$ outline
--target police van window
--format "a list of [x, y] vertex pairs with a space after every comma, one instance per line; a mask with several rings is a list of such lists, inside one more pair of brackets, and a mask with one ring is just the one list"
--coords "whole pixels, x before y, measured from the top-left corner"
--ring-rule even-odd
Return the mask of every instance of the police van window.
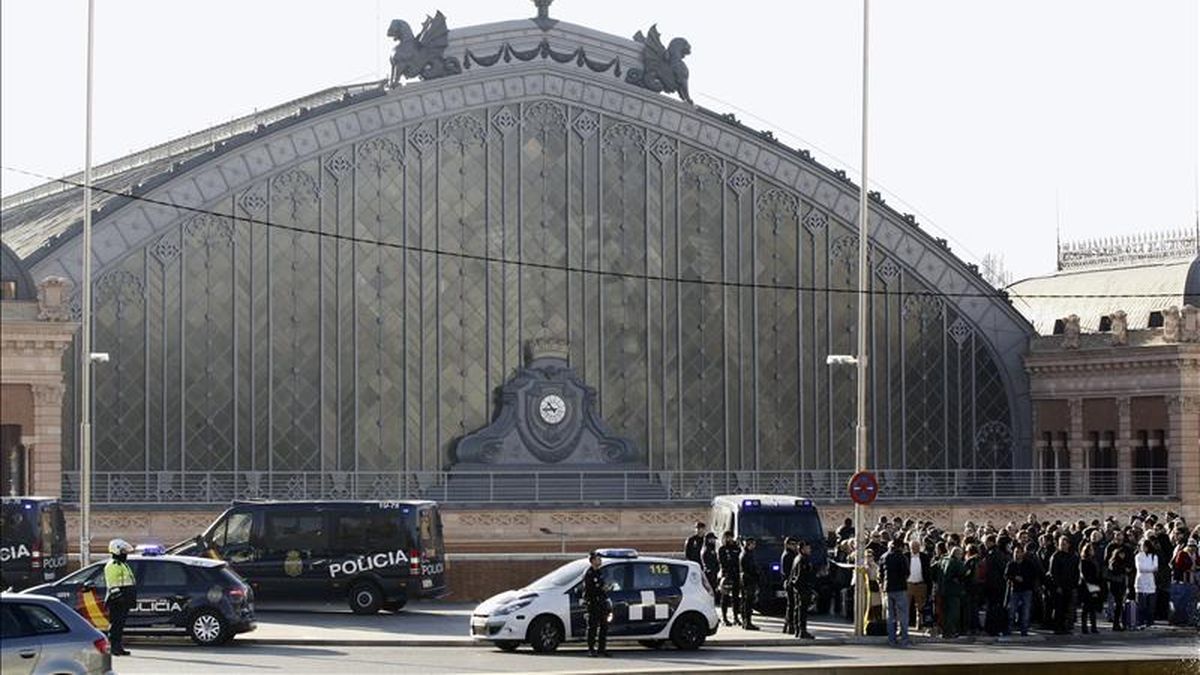
[[671, 588], [678, 585], [672, 573], [672, 565], [665, 563], [635, 563], [633, 567], [633, 588], [638, 590], [659, 589]]
[[269, 512], [265, 515], [264, 538], [263, 548], [268, 552], [283, 553], [293, 550], [312, 552], [324, 551], [326, 547], [323, 527], [324, 515], [319, 513], [305, 513]]
[[187, 573], [184, 567], [178, 563], [162, 561], [143, 561], [143, 567], [138, 578], [139, 585], [159, 587], [182, 587], [187, 585], [188, 581]]
[[3, 504], [3, 522], [0, 528], [0, 541], [6, 546], [18, 544], [31, 545], [34, 534], [32, 524], [26, 515], [31, 510], [23, 509], [20, 503]]
[[221, 531], [222, 540], [218, 545], [224, 548], [235, 548], [247, 546], [250, 541], [253, 517], [250, 513], [233, 513], [227, 518], [224, 526]]
[[332, 550], [341, 553], [365, 552], [364, 548], [376, 548], [372, 545], [377, 538], [373, 530], [370, 516], [366, 512], [359, 514], [344, 513], [335, 515], [334, 522], [334, 534]]

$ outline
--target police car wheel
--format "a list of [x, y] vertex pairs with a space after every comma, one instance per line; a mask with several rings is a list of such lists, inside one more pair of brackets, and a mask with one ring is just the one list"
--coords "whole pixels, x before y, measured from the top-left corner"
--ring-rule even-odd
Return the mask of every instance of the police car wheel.
[[205, 609], [194, 614], [188, 624], [188, 633], [191, 639], [197, 644], [208, 645], [220, 644], [228, 640], [231, 636], [226, 623], [218, 613], [210, 609]]
[[671, 630], [670, 639], [677, 649], [686, 651], [695, 650], [702, 646], [706, 639], [708, 630], [706, 623], [699, 614], [690, 613], [677, 618]]
[[563, 629], [557, 618], [549, 616], [540, 616], [533, 621], [529, 629], [528, 636], [530, 645], [535, 652], [544, 653], [555, 651], [563, 639]]
[[511, 640], [495, 641], [496, 647], [505, 652], [515, 652], [520, 645], [520, 641]]
[[356, 614], [368, 615], [377, 613], [382, 606], [382, 594], [378, 586], [371, 582], [360, 582], [351, 587], [348, 598], [350, 608]]
[[665, 640], [657, 639], [647, 639], [645, 640], [638, 640], [639, 644], [647, 648], [657, 650], [662, 648], [665, 644]]

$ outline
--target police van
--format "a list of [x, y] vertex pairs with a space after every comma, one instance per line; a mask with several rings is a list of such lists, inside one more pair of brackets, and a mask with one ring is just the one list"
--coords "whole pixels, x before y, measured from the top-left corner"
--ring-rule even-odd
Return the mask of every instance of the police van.
[[781, 609], [786, 597], [780, 565], [784, 539], [788, 536], [810, 542], [812, 563], [822, 577], [827, 573], [828, 554], [824, 531], [817, 508], [811, 499], [793, 496], [748, 494], [750, 495], [723, 495], [712, 498], [709, 524], [719, 541], [724, 532], [731, 531], [739, 541], [753, 537], [757, 542], [755, 558], [760, 569], [762, 582], [759, 589], [758, 606], [766, 612]]
[[18, 589], [55, 580], [66, 572], [67, 558], [66, 527], [62, 506], [56, 498], [34, 497], [5, 497], [0, 500], [0, 587]]
[[[694, 561], [640, 556], [634, 549], [601, 549], [602, 573], [611, 607], [608, 641], [632, 640], [652, 648], [660, 647], [669, 641], [680, 650], [696, 650], [716, 631], [719, 624], [711, 589], [699, 566]], [[535, 652], [552, 652], [562, 643], [586, 640], [586, 613], [583, 601], [583, 577], [591, 563], [585, 558], [564, 565], [525, 587], [496, 595], [477, 606], [471, 615], [470, 634], [476, 641], [491, 642], [504, 651], [514, 651], [523, 643], [528, 643]]]
[[439, 509], [434, 501], [409, 500], [401, 501], [296, 501], [236, 502], [201, 535], [170, 548], [171, 553], [220, 557], [251, 584], [259, 600], [346, 602], [356, 614], [373, 614], [382, 609], [398, 612], [410, 599], [443, 597], [446, 593], [443, 535]]

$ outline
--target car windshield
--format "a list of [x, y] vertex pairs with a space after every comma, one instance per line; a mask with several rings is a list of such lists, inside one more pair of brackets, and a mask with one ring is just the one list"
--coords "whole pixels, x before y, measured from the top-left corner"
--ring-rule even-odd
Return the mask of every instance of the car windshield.
[[98, 562], [92, 564], [85, 568], [79, 570], [65, 577], [56, 583], [59, 584], [76, 584], [81, 583], [88, 579], [98, 571], [106, 562]]
[[761, 510], [746, 510], [741, 513], [739, 525], [739, 535], [743, 537], [752, 537], [761, 541], [777, 541], [789, 536], [799, 537], [810, 540], [822, 538], [822, 534], [817, 516], [813, 511], [790, 509], [763, 509]]
[[578, 580], [583, 574], [589, 564], [587, 560], [576, 560], [553, 571], [527, 586], [527, 590], [540, 591], [567, 586]]

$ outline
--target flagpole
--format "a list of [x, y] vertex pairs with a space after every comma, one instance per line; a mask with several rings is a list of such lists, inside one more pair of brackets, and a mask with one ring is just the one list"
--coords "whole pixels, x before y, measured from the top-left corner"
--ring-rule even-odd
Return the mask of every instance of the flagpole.
[[80, 377], [81, 398], [80, 435], [80, 562], [83, 567], [89, 563], [92, 453], [91, 442], [91, 372], [92, 365], [91, 346], [91, 314], [92, 194], [92, 125], [94, 0], [88, 0], [86, 78], [85, 151], [83, 191], [84, 205], [83, 226], [81, 324]]

